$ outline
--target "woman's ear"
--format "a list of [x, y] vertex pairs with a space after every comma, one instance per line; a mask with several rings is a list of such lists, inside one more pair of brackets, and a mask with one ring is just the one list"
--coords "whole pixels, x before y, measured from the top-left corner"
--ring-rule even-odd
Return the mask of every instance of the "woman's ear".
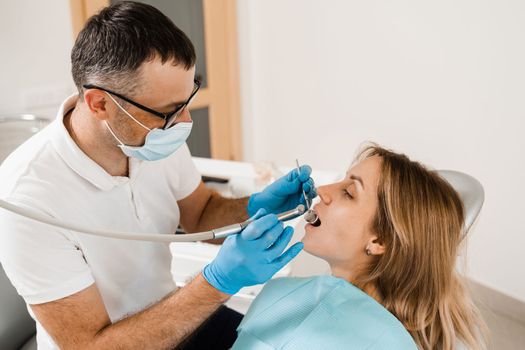
[[386, 247], [385, 246], [377, 236], [372, 236], [369, 240], [367, 245], [366, 250], [367, 255], [381, 255], [385, 253]]

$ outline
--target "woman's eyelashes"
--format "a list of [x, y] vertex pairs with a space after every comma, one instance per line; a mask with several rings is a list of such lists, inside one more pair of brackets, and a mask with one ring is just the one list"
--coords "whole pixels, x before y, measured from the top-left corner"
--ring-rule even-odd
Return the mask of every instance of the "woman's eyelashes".
[[343, 189], [343, 193], [345, 196], [346, 197], [350, 199], [353, 199], [354, 198], [350, 192], [346, 189]]
[[348, 183], [344, 184], [343, 190], [342, 191], [344, 196], [349, 199], [354, 199], [355, 196], [354, 195], [351, 190], [351, 186], [355, 186], [355, 183], [353, 182], [349, 183], [348, 185]]

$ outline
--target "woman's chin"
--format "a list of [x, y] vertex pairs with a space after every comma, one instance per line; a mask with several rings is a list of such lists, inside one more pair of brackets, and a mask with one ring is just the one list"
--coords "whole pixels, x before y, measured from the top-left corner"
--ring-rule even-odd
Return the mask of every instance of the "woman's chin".
[[316, 234], [315, 230], [318, 229], [310, 224], [305, 225], [305, 234], [301, 240], [304, 245], [304, 246], [303, 250], [313, 255], [315, 255], [315, 247], [319, 244], [316, 244]]
[[321, 252], [319, 248], [320, 248], [318, 242], [315, 242], [313, 238], [312, 240], [307, 234], [303, 237], [302, 241], [304, 245], [303, 250], [305, 252], [313, 256], [324, 260], [324, 256]]
[[305, 227], [305, 234], [301, 240], [304, 245], [303, 250], [313, 256], [326, 260], [326, 256], [330, 256], [330, 251], [332, 251], [331, 243], [327, 240], [327, 236], [322, 227], [323, 226], [314, 226], [308, 223]]

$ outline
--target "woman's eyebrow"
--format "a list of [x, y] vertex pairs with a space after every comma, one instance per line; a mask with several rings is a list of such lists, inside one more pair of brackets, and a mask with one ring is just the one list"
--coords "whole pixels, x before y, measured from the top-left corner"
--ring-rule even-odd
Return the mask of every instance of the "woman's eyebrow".
[[350, 179], [357, 180], [361, 185], [363, 189], [365, 188], [364, 183], [361, 177], [358, 176], [353, 174], [349, 174], [347, 171], [347, 174]]

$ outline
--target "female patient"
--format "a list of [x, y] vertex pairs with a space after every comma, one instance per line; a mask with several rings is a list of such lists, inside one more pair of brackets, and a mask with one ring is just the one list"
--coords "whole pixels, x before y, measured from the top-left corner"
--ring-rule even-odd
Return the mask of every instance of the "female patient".
[[452, 187], [435, 173], [401, 155], [371, 144], [360, 153], [357, 164], [351, 167], [343, 181], [318, 188], [320, 201], [314, 208], [320, 220], [319, 226], [306, 225], [303, 243], [306, 251], [327, 261], [331, 269], [331, 276], [319, 276], [311, 278], [283, 278], [270, 281], [253, 303], [238, 329], [239, 335], [233, 349], [455, 349], [459, 341], [468, 348], [477, 349], [485, 347], [480, 340], [482, 323], [454, 267], [462, 235], [464, 215], [461, 201]]

